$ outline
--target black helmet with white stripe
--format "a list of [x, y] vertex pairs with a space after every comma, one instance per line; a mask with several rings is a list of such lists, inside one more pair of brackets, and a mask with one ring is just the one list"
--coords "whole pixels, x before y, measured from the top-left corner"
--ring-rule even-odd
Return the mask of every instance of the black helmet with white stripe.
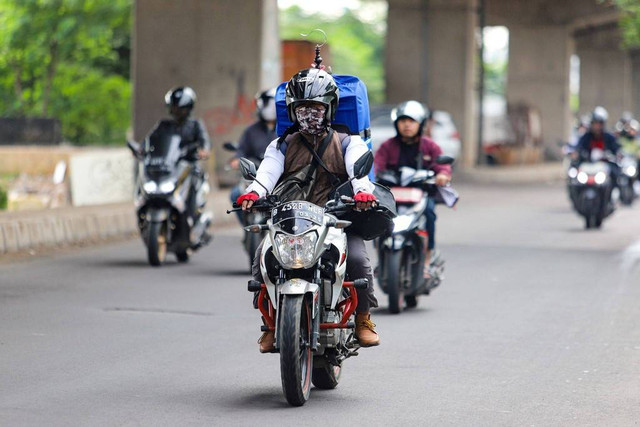
[[339, 101], [339, 89], [333, 77], [326, 71], [314, 68], [299, 71], [296, 75], [294, 75], [286, 86], [286, 102], [289, 119], [295, 123], [297, 120], [295, 113], [295, 107], [301, 103], [310, 102], [317, 102], [326, 106], [326, 119], [329, 123], [334, 120]]
[[197, 100], [197, 97], [195, 92], [191, 87], [185, 86], [175, 88], [168, 91], [165, 96], [165, 102], [166, 106], [170, 108], [172, 107], [193, 109], [194, 106]]

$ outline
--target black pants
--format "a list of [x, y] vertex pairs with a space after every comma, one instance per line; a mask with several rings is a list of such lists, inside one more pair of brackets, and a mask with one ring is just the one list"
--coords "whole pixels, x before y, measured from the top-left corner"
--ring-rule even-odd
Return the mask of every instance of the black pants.
[[[358, 305], [356, 311], [358, 313], [368, 312], [371, 307], [378, 307], [378, 302], [374, 294], [374, 285], [371, 264], [364, 241], [361, 237], [351, 234], [347, 234], [347, 243], [348, 253], [346, 269], [347, 280], [352, 280], [364, 278], [368, 279], [368, 289], [357, 290], [358, 296]], [[260, 269], [260, 257], [259, 255], [262, 251], [262, 242], [258, 248], [252, 264], [252, 273], [253, 279], [263, 283], [263, 280]]]

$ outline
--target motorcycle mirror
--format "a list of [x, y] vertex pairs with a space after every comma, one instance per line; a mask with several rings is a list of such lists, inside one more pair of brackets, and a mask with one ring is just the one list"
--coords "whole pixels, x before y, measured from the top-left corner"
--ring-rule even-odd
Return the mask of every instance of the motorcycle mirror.
[[357, 180], [367, 176], [373, 165], [374, 157], [371, 151], [366, 151], [368, 152], [364, 154], [354, 163], [354, 176]]
[[250, 180], [255, 180], [257, 171], [256, 172], [256, 167], [254, 163], [251, 161], [245, 158], [240, 158], [240, 169], [242, 174], [245, 179]]
[[228, 142], [228, 141], [223, 144], [223, 147], [225, 150], [234, 152], [237, 151], [237, 147], [231, 142]]
[[454, 157], [443, 155], [440, 156], [438, 156], [436, 160], [436, 163], [442, 165], [450, 165], [454, 163], [455, 161]]

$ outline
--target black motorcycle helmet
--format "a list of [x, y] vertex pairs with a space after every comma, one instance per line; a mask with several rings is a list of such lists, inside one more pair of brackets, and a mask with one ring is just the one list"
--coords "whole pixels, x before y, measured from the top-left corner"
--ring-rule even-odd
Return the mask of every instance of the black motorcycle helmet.
[[165, 96], [165, 103], [172, 115], [175, 109], [184, 109], [189, 114], [195, 105], [197, 98], [195, 91], [191, 87], [185, 86], [181, 86], [168, 91]]
[[275, 110], [275, 105], [271, 105], [271, 103], [275, 103], [275, 97], [277, 88], [273, 88], [258, 93], [255, 98], [256, 104], [256, 112], [259, 118], [264, 121], [272, 121], [276, 119], [276, 117], [265, 117], [264, 113], [266, 108], [272, 108], [272, 115]]
[[399, 134], [397, 123], [401, 118], [409, 118], [419, 123], [420, 125], [417, 136], [421, 136], [423, 132], [424, 126], [426, 121], [429, 116], [429, 110], [419, 102], [414, 100], [410, 100], [401, 103], [391, 111], [391, 119], [394, 125], [397, 134]]
[[286, 85], [286, 102], [288, 115], [291, 122], [295, 123], [297, 120], [295, 113], [295, 107], [301, 103], [311, 101], [320, 103], [326, 106], [326, 113], [325, 117], [328, 123], [333, 121], [338, 107], [339, 99], [339, 89], [333, 77], [326, 71], [314, 68], [299, 71]]

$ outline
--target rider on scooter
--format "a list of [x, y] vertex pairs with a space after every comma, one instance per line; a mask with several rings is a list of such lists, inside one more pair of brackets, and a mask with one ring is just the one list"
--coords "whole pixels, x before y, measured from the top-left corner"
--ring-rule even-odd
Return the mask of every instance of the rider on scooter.
[[[442, 153], [441, 148], [431, 139], [423, 135], [423, 128], [428, 116], [428, 112], [421, 103], [412, 100], [401, 103], [392, 111], [391, 116], [398, 135], [386, 141], [380, 146], [375, 155], [375, 166], [377, 173], [384, 171], [392, 171], [397, 172], [402, 167], [410, 167], [414, 169], [430, 169], [436, 173], [436, 184], [441, 187], [447, 185], [451, 179], [451, 165], [440, 165], [434, 162]], [[424, 279], [430, 279], [429, 265], [432, 253], [435, 247], [435, 201], [430, 197], [426, 213], [428, 244], [424, 270]]]
[[614, 135], [606, 131], [606, 123], [608, 119], [608, 111], [599, 105], [592, 111], [590, 130], [583, 135], [578, 144], [574, 159], [580, 162], [585, 161], [609, 161], [613, 182], [617, 182], [617, 178], [619, 173], [619, 169], [614, 159], [607, 159], [607, 154], [617, 156], [620, 150], [620, 145]]
[[206, 173], [198, 166], [198, 160], [206, 160], [210, 157], [211, 143], [206, 128], [201, 121], [189, 118], [197, 99], [196, 93], [191, 87], [183, 86], [169, 90], [165, 96], [165, 103], [172, 118], [159, 121], [148, 135], [149, 140], [155, 133], [176, 133], [181, 135], [181, 146], [184, 147], [193, 143], [197, 146], [197, 155], [186, 159], [194, 164], [192, 171], [194, 179], [191, 181], [190, 198], [188, 206], [190, 219], [195, 222], [200, 214], [197, 210], [196, 203], [196, 194], [206, 179]]
[[[323, 206], [329, 201], [333, 188], [334, 177], [343, 182], [353, 176], [355, 160], [368, 151], [368, 147], [359, 136], [347, 136], [341, 141], [339, 134], [330, 129], [331, 122], [335, 117], [339, 99], [339, 89], [333, 77], [324, 70], [313, 68], [302, 70], [292, 77], [286, 88], [286, 101], [289, 117], [298, 130], [288, 136], [281, 146], [276, 139], [267, 148], [264, 159], [257, 172], [257, 179], [237, 201], [243, 210], [248, 210], [258, 198], [273, 190], [279, 181], [302, 169], [312, 162], [313, 156], [302, 141], [304, 139], [316, 150], [330, 136], [327, 147], [321, 157], [330, 172], [319, 166], [307, 199], [308, 202]], [[379, 345], [379, 338], [370, 319], [369, 309], [378, 305], [374, 295], [372, 270], [362, 237], [347, 232], [348, 245], [347, 274], [352, 279], [367, 278], [369, 283], [368, 290], [358, 290], [358, 306], [356, 310], [356, 335], [362, 347]], [[373, 194], [374, 186], [366, 177], [352, 182], [356, 209], [365, 210], [371, 208], [376, 199]], [[263, 334], [259, 341], [261, 353], [273, 351], [275, 336], [272, 330]], [[259, 263], [260, 257], [256, 255], [253, 266], [253, 275], [255, 280], [262, 281]], [[257, 181], [268, 188], [262, 188]], [[343, 148], [346, 144], [346, 149], [343, 156]], [[286, 143], [286, 149], [282, 147]]]

